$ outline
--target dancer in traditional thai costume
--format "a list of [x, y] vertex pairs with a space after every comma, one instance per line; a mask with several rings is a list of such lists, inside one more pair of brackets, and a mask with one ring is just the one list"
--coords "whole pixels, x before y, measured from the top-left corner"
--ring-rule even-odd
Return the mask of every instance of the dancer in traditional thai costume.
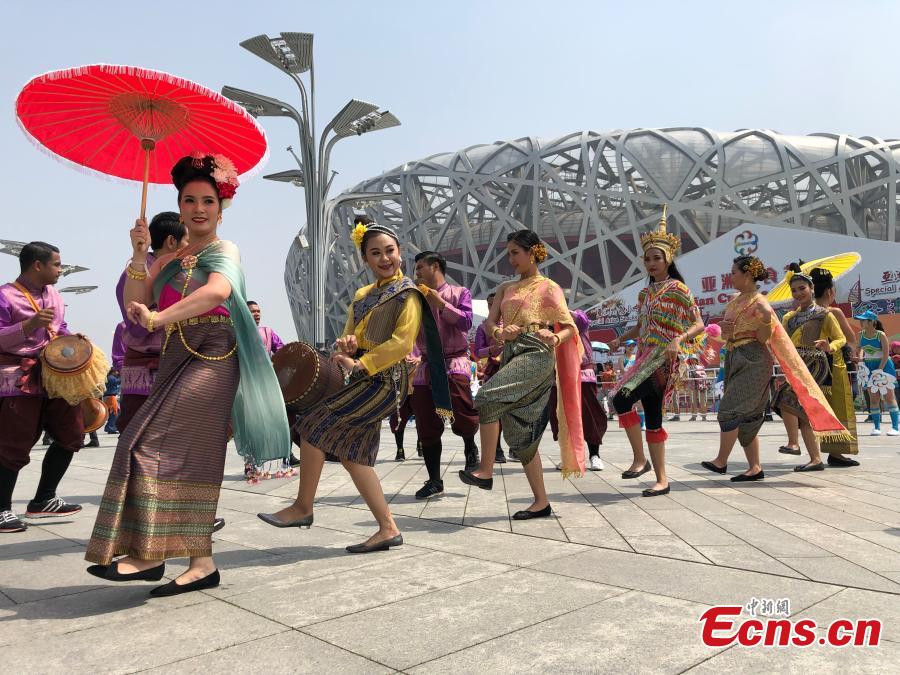
[[[130, 319], [126, 310], [125, 289], [128, 277], [127, 272], [123, 271], [116, 287], [116, 296], [124, 323], [123, 331], [117, 333], [120, 341], [114, 340], [113, 355], [114, 363], [119, 352], [124, 353], [120, 367], [121, 377], [121, 405], [117, 425], [120, 432], [124, 431], [137, 411], [150, 394], [159, 365], [163, 334], [161, 329], [150, 332]], [[146, 267], [150, 268], [157, 257], [174, 254], [188, 244], [187, 230], [178, 213], [166, 211], [159, 213], [151, 219], [148, 230], [150, 249], [146, 254]]]
[[[453, 414], [452, 432], [463, 439], [466, 467], [477, 465], [478, 449], [473, 438], [478, 431], [478, 414], [474, 407], [471, 387], [472, 363], [469, 357], [468, 335], [473, 319], [471, 294], [468, 288], [449, 284], [445, 279], [446, 261], [442, 255], [433, 251], [423, 251], [415, 256], [416, 280], [425, 296], [439, 332], [450, 391]], [[412, 408], [416, 421], [416, 429], [428, 475], [426, 482], [415, 494], [416, 499], [426, 499], [443, 494], [443, 481], [441, 475], [442, 436], [444, 432], [444, 421], [437, 413], [430, 384], [430, 358], [425, 354], [413, 380]], [[420, 335], [417, 342], [418, 352], [425, 353], [424, 335]]]
[[[576, 339], [577, 330], [561, 289], [555, 282], [539, 274], [537, 265], [546, 258], [546, 247], [532, 230], [520, 230], [507, 236], [508, 261], [519, 276], [517, 281], [502, 283], [486, 322], [486, 332], [504, 343], [501, 369], [479, 390], [475, 403], [479, 413], [482, 449], [496, 447], [502, 418], [503, 433], [510, 449], [522, 463], [534, 496], [534, 502], [526, 509], [513, 514], [514, 519], [521, 520], [551, 516], [552, 510], [545, 489], [538, 447], [548, 420], [546, 408], [552, 384], [556, 381], [560, 393], [558, 414], [560, 423], [559, 442], [563, 465], [563, 476], [584, 474], [584, 441], [581, 422], [580, 341]], [[474, 473], [462, 469], [458, 474], [464, 483], [484, 489], [492, 490], [494, 457], [491, 452], [482, 452], [480, 467]], [[497, 325], [502, 316], [503, 328]]]
[[722, 474], [726, 473], [728, 459], [736, 441], [740, 442], [748, 461], [747, 471], [730, 479], [735, 482], [762, 480], [765, 476], [761, 466], [758, 434], [762, 426], [769, 395], [769, 385], [774, 361], [768, 347], [775, 315], [758, 289], [758, 283], [768, 278], [768, 269], [757, 257], [740, 256], [734, 259], [731, 271], [733, 286], [739, 293], [727, 305], [720, 327], [725, 340], [723, 370], [724, 392], [720, 402], [717, 417], [721, 432], [719, 452], [714, 460], [700, 462], [705, 469]]
[[61, 268], [59, 248], [36, 240], [24, 246], [19, 255], [21, 275], [13, 282], [0, 286], [0, 533], [16, 533], [26, 530], [27, 526], [12, 509], [12, 497], [19, 473], [30, 461], [30, 452], [40, 437], [42, 426], [52, 435], [52, 441], [44, 456], [39, 482], [34, 497], [26, 507], [26, 517], [45, 518], [74, 516], [83, 509], [81, 505], [68, 503], [55, 493], [77, 450], [82, 447], [84, 432], [82, 411], [80, 405], [70, 405], [64, 398], [49, 398], [42, 384], [39, 356], [55, 335], [69, 335], [65, 314], [65, 305], [54, 285], [59, 279]]
[[273, 514], [259, 514], [260, 520], [277, 527], [308, 527], [312, 526], [314, 500], [326, 454], [339, 458], [378, 523], [378, 531], [364, 542], [346, 548], [350, 553], [368, 553], [402, 545], [403, 540], [390, 511], [374, 468], [378, 452], [382, 421], [401, 406], [409, 392], [409, 376], [406, 359], [412, 350], [421, 327], [425, 329], [425, 345], [435, 408], [441, 416], [452, 417], [447, 375], [437, 327], [425, 297], [412, 280], [402, 274], [400, 239], [390, 227], [368, 221], [357, 222], [353, 237], [365, 262], [377, 281], [358, 290], [350, 307], [343, 335], [336, 342], [337, 352], [330, 357], [348, 373], [350, 383], [302, 416], [298, 429], [301, 440], [301, 467], [298, 495], [293, 505]]
[[[90, 574], [114, 581], [161, 579], [167, 558], [190, 557], [190, 567], [176, 579], [151, 591], [152, 596], [166, 596], [217, 586], [221, 577], [213, 561], [211, 537], [224, 468], [227, 428], [230, 417], [236, 442], [254, 463], [285, 457], [290, 442], [282, 394], [269, 358], [265, 352], [246, 303], [243, 274], [235, 244], [217, 238], [222, 209], [228, 206], [238, 185], [236, 170], [225, 157], [197, 154], [181, 159], [171, 171], [182, 218], [190, 234], [192, 244], [178, 253], [159, 257], [149, 271], [144, 267], [151, 233], [141, 219], [131, 231], [133, 257], [126, 270], [128, 276], [124, 293], [129, 317], [151, 332], [160, 327], [167, 329], [158, 371], [151, 392], [120, 438], [85, 559], [98, 564], [88, 567]], [[158, 311], [147, 308], [156, 302]]]
[[[619, 417], [619, 426], [625, 430], [633, 451], [633, 461], [629, 469], [622, 473], [623, 478], [636, 478], [653, 469], [656, 474], [656, 483], [642, 492], [643, 496], [650, 497], [668, 494], [670, 488], [665, 469], [665, 441], [668, 435], [663, 427], [663, 408], [666, 400], [671, 396], [677, 380], [675, 369], [680, 356], [704, 328], [698, 307], [691, 292], [685, 284], [674, 262], [680, 243], [678, 237], [666, 231], [665, 209], [657, 230], [641, 236], [645, 268], [650, 278], [650, 285], [638, 293], [639, 319], [637, 325], [609, 344], [611, 350], [617, 350], [621, 343], [634, 338], [638, 339], [637, 360], [623, 375], [623, 380], [613, 398], [613, 405]], [[645, 459], [638, 414], [633, 409], [638, 401], [642, 402], [646, 421], [646, 435], [651, 461]]]
[[897, 381], [897, 372], [890, 356], [888, 340], [884, 332], [879, 329], [877, 316], [871, 309], [854, 317], [861, 322], [863, 329], [859, 339], [860, 357], [865, 365], [860, 379], [869, 392], [869, 412], [874, 425], [871, 435], [876, 436], [881, 434], [881, 403], [884, 399], [885, 410], [890, 414], [891, 428], [886, 434], [890, 436], [900, 435], [900, 414], [894, 389]]
[[[790, 265], [790, 288], [798, 309], [788, 312], [782, 319], [783, 326], [798, 352], [818, 390], [829, 392], [832, 385], [832, 363], [835, 358], [840, 358], [839, 351], [847, 342], [836, 319], [827, 309], [816, 304], [813, 295], [813, 282], [811, 277], [803, 273], [797, 262]], [[772, 407], [782, 418], [789, 436], [799, 428], [811, 460], [806, 464], [795, 467], [795, 471], [824, 471], [825, 465], [821, 460], [819, 440], [848, 440], [852, 437], [841, 423], [838, 433], [814, 429], [810, 408], [801, 401], [800, 393], [784, 372], [786, 379], [778, 383]], [[827, 401], [822, 399], [830, 416], [834, 415]]]
[[850, 467], [860, 465], [857, 460], [843, 456], [848, 454], [855, 455], [859, 452], [856, 423], [856, 414], [853, 402], [852, 388], [847, 365], [855, 355], [857, 350], [857, 336], [841, 309], [834, 305], [835, 297], [835, 287], [832, 273], [825, 268], [813, 268], [810, 273], [813, 283], [815, 301], [818, 305], [827, 309], [836, 320], [846, 340], [846, 344], [832, 354], [831, 388], [824, 393], [834, 413], [848, 431], [851, 437], [843, 440], [823, 440], [820, 445], [821, 452], [828, 454], [827, 465], [834, 467]]
[[[586, 467], [592, 471], [601, 471], [605, 467], [599, 456], [599, 448], [608, 426], [608, 420], [599, 399], [597, 376], [588, 331], [591, 322], [586, 313], [576, 309], [572, 314], [582, 343], [583, 353], [580, 375], [582, 403], [581, 407], [582, 429], [589, 455], [588, 463]], [[559, 424], [557, 412], [558, 402], [558, 388], [554, 385], [551, 390], [548, 408], [553, 439], [558, 441], [559, 431]], [[562, 471], [562, 464], [558, 464], [557, 469]]]

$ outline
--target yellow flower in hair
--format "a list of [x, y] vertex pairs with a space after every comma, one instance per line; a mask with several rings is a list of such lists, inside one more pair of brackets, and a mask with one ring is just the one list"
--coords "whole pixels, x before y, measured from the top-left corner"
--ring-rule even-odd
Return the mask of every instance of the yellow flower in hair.
[[539, 243], [532, 247], [532, 254], [534, 255], [535, 261], [539, 263], [544, 261], [547, 257], [548, 253], [546, 248], [543, 243]]
[[368, 229], [365, 224], [361, 222], [357, 222], [351, 234], [351, 238], [355, 245], [359, 248], [362, 244], [363, 238]]

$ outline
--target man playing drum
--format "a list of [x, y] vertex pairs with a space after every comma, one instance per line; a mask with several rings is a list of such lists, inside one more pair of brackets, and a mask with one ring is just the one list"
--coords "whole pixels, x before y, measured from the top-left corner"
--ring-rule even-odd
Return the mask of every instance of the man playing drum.
[[[478, 431], [478, 415], [473, 403], [471, 391], [471, 370], [468, 352], [468, 334], [473, 322], [471, 294], [468, 288], [450, 285], [445, 279], [446, 261], [439, 252], [424, 251], [415, 256], [416, 281], [426, 297], [437, 324], [444, 355], [446, 372], [448, 376], [453, 414], [452, 431], [463, 438], [467, 466], [476, 462], [479, 453], [473, 437]], [[422, 488], [416, 492], [416, 499], [425, 499], [442, 493], [441, 464], [443, 421], [437, 414], [428, 377], [427, 356], [423, 356], [423, 364], [416, 370], [413, 382], [412, 409], [428, 475], [428, 479]], [[418, 345], [420, 352], [425, 353], [423, 338], [420, 334]]]
[[0, 286], [0, 434], [0, 533], [22, 532], [27, 527], [12, 510], [12, 496], [19, 472], [30, 460], [30, 451], [40, 437], [42, 426], [48, 430], [53, 439], [44, 456], [40, 480], [34, 497], [27, 505], [26, 516], [34, 518], [70, 516], [82, 510], [80, 505], [67, 503], [56, 495], [56, 489], [76, 452], [81, 448], [84, 432], [80, 405], [71, 405], [62, 398], [47, 398], [39, 377], [38, 357], [53, 336], [70, 334], [64, 318], [65, 305], [59, 293], [53, 286], [60, 276], [61, 262], [58, 248], [43, 242], [32, 242], [24, 246], [19, 256], [21, 274], [15, 282]]

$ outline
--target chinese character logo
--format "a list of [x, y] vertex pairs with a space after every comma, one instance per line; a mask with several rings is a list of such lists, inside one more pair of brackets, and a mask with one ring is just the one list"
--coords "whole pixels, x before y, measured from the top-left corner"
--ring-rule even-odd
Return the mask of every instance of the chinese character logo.
[[734, 250], [739, 255], [752, 255], [759, 249], [759, 237], [749, 230], [745, 230], [735, 236], [734, 243]]

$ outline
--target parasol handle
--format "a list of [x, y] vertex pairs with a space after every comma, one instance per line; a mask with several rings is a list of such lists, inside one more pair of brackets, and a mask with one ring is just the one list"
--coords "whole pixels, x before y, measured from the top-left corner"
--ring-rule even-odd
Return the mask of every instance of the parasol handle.
[[140, 216], [145, 221], [150, 167], [150, 153], [155, 147], [155, 140], [145, 138], [141, 140], [141, 146], [145, 153], [144, 170]]

